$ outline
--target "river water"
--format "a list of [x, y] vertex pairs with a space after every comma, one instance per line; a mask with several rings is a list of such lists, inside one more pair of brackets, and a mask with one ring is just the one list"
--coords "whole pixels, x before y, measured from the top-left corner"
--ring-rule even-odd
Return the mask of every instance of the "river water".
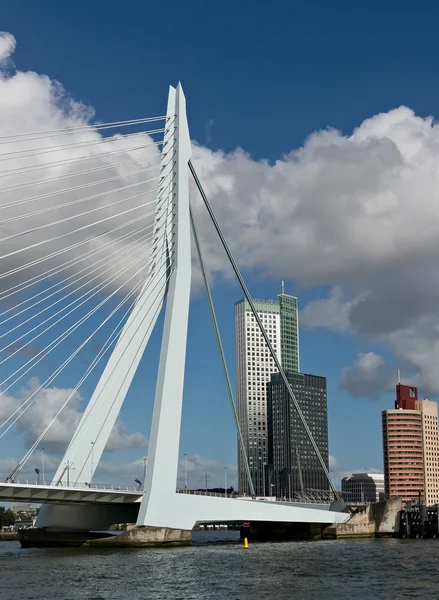
[[340, 600], [439, 599], [439, 540], [369, 540], [274, 543], [251, 543], [247, 551], [237, 540], [237, 532], [196, 532], [193, 547], [169, 549], [20, 549], [18, 542], [0, 542], [0, 600], [74, 600], [78, 599], [97, 600], [266, 600], [310, 600], [335, 599]]

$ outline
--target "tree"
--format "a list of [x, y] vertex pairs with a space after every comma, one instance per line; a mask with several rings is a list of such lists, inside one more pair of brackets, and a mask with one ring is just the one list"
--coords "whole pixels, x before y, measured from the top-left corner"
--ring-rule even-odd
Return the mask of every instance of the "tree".
[[4, 527], [11, 526], [15, 524], [15, 514], [9, 509], [7, 509], [4, 513], [2, 526]]
[[2, 505], [0, 508], [0, 530], [3, 526], [3, 519], [4, 517], [5, 509]]

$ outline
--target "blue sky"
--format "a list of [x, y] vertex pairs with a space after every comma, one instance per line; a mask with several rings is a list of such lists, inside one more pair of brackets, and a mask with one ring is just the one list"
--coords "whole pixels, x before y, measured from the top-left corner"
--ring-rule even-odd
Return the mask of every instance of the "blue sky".
[[[1, 29], [13, 33], [18, 43], [13, 59], [18, 71], [34, 71], [58, 80], [73, 97], [94, 108], [99, 121], [110, 121], [164, 113], [168, 85], [182, 81], [187, 99], [191, 137], [212, 154], [222, 149], [227, 156], [239, 146], [249, 154], [252, 164], [264, 159], [271, 165], [295, 149], [301, 148], [313, 132], [331, 127], [348, 136], [366, 120], [405, 105], [421, 118], [439, 114], [437, 72], [439, 64], [436, 29], [439, 7], [430, 2], [377, 2], [359, 3], [343, 1], [272, 2], [256, 6], [254, 2], [188, 3], [102, 2], [55, 3], [45, 0], [34, 3], [17, 0], [2, 7]], [[392, 406], [396, 368], [401, 364], [408, 377], [434, 396], [438, 391], [429, 375], [429, 362], [421, 363], [415, 357], [401, 354], [397, 344], [410, 345], [410, 334], [418, 336], [414, 348], [435, 347], [435, 339], [420, 336], [421, 327], [432, 331], [424, 319], [437, 319], [434, 311], [413, 316], [419, 303], [413, 298], [406, 317], [388, 333], [389, 340], [369, 331], [371, 321], [359, 318], [355, 310], [370, 308], [359, 300], [366, 290], [388, 306], [389, 297], [382, 293], [386, 272], [379, 269], [379, 258], [364, 268], [363, 289], [356, 278], [328, 267], [328, 275], [305, 276], [307, 255], [304, 251], [301, 268], [268, 269], [266, 261], [243, 260], [248, 286], [255, 297], [270, 298], [279, 293], [281, 274], [286, 280], [286, 292], [298, 295], [301, 309], [311, 306], [304, 317], [300, 341], [302, 370], [326, 376], [328, 381], [330, 452], [336, 459], [338, 472], [382, 467], [381, 409]], [[196, 295], [192, 301], [181, 447], [181, 452], [228, 465], [236, 463], [235, 434], [205, 299]], [[154, 355], [159, 340], [156, 332], [143, 368], [137, 375], [122, 416], [129, 429], [148, 434], [153, 388]], [[233, 303], [242, 297], [237, 285], [221, 277], [214, 294], [230, 368], [234, 372]], [[357, 315], [347, 326], [327, 326], [316, 317], [317, 301], [330, 299], [335, 287], [342, 286], [342, 298], [333, 310]], [[142, 448], [122, 450], [113, 459], [122, 463], [142, 456]], [[22, 442], [10, 438], [0, 455], [19, 456]], [[372, 353], [373, 372], [364, 366], [354, 369], [360, 354]], [[310, 268], [317, 269], [318, 246], [310, 254]], [[359, 393], [357, 377], [371, 389], [370, 394]], [[385, 126], [378, 124], [371, 137], [383, 140], [387, 133], [376, 133]], [[405, 257], [406, 262], [420, 258], [415, 250]], [[344, 368], [350, 368], [342, 386], [339, 381]], [[83, 397], [91, 392], [91, 384], [83, 388]], [[429, 190], [419, 192], [427, 203]], [[423, 237], [421, 225], [413, 235]], [[375, 314], [383, 310], [379, 302], [374, 308]], [[73, 383], [62, 379], [61, 384], [67, 387]], [[433, 256], [427, 247], [425, 257]], [[316, 205], [314, 211], [326, 210]]]

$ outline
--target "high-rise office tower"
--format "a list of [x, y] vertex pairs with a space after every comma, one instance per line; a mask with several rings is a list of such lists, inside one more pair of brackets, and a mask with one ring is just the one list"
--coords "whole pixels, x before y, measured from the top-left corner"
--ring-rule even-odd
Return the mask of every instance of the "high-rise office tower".
[[425, 399], [416, 401], [416, 408], [421, 412], [423, 440], [424, 468], [424, 487], [425, 505], [430, 506], [439, 502], [439, 441], [438, 418], [438, 403]]
[[[266, 475], [267, 484], [266, 489], [278, 497], [295, 498], [314, 494], [318, 496], [329, 489], [329, 482], [292, 401], [288, 390], [279, 373], [272, 374], [268, 389], [268, 469]], [[320, 453], [328, 470], [328, 438], [326, 378], [314, 375], [287, 372], [287, 378], [314, 438]]]
[[439, 446], [438, 413], [437, 403], [427, 400], [418, 400], [418, 391], [416, 387], [399, 384], [396, 387], [397, 396], [394, 410], [387, 410], [382, 412], [383, 426], [383, 441], [384, 469], [386, 498], [400, 496], [403, 500], [408, 501], [421, 497], [428, 506], [439, 502]]
[[[235, 304], [236, 364], [238, 414], [254, 487], [257, 495], [264, 495], [266, 465], [268, 460], [267, 419], [267, 387], [271, 374], [277, 371], [274, 362], [247, 301], [243, 300]], [[299, 371], [299, 351], [297, 298], [283, 293], [275, 300], [254, 300], [255, 307], [276, 353], [284, 368], [293, 373]], [[239, 447], [238, 448], [238, 468], [239, 488], [241, 492], [250, 493], [247, 478]]]
[[420, 412], [416, 410], [417, 388], [398, 384], [396, 388], [396, 394], [395, 409], [383, 411], [382, 416], [385, 489], [387, 498], [400, 497], [405, 501], [411, 500], [419, 495], [424, 496], [424, 472], [423, 449], [422, 420]]

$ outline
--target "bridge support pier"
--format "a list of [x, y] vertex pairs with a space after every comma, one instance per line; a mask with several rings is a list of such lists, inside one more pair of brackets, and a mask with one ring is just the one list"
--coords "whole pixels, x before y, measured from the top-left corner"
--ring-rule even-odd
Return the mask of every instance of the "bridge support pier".
[[192, 541], [192, 530], [177, 529], [165, 527], [158, 527], [147, 526], [143, 527], [136, 527], [119, 535], [100, 539], [93, 539], [86, 544], [90, 546], [121, 547], [165, 547], [184, 546], [191, 545]]
[[22, 548], [67, 547], [93, 546], [121, 548], [136, 547], [164, 547], [187, 546], [192, 544], [192, 531], [162, 527], [136, 527], [120, 534], [81, 530], [61, 530], [42, 528], [23, 530], [19, 532], [19, 540]]
[[248, 540], [261, 541], [283, 541], [304, 540], [321, 539], [322, 531], [328, 525], [317, 523], [271, 522], [259, 521], [249, 523], [248, 527], [241, 527], [240, 532], [241, 539], [247, 538]]
[[[32, 528], [27, 530], [19, 530], [18, 534], [20, 543], [22, 548], [39, 548], [62, 547], [78, 547], [82, 546], [87, 542], [96, 537], [102, 538], [103, 532], [92, 532], [88, 530], [55, 530], [43, 528]], [[113, 537], [111, 534], [109, 537]]]

